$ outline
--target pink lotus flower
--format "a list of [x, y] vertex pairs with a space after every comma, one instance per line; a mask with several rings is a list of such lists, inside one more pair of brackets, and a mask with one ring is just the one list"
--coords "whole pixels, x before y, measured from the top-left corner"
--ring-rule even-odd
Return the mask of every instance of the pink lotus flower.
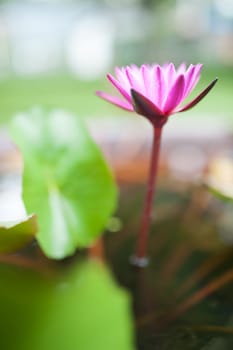
[[157, 64], [151, 65], [142, 65], [140, 68], [135, 65], [120, 68], [116, 67], [115, 70], [116, 78], [110, 74], [106, 75], [108, 79], [119, 92], [123, 98], [112, 96], [104, 92], [98, 91], [97, 95], [111, 103], [129, 111], [134, 111], [146, 117], [156, 126], [162, 126], [170, 115], [190, 109], [203, 99], [206, 95], [213, 87], [217, 81], [217, 78], [213, 81], [195, 98], [190, 102], [183, 106], [179, 106], [195, 87], [200, 77], [202, 64], [190, 65], [187, 69], [184, 63], [176, 69], [173, 63], [169, 63], [162, 66]]
[[149, 173], [145, 203], [140, 231], [136, 248], [136, 253], [132, 260], [133, 264], [139, 267], [144, 267], [147, 263], [146, 252], [148, 244], [149, 229], [151, 218], [151, 212], [156, 185], [157, 172], [162, 130], [169, 116], [175, 113], [186, 111], [194, 106], [203, 99], [216, 83], [217, 79], [213, 80], [199, 95], [190, 102], [183, 106], [179, 106], [195, 87], [200, 77], [202, 66], [201, 64], [191, 65], [187, 68], [183, 62], [176, 70], [173, 63], [169, 63], [162, 66], [157, 64], [151, 65], [142, 65], [140, 68], [135, 65], [115, 69], [116, 79], [110, 73], [107, 76], [109, 80], [118, 91], [123, 98], [112, 96], [104, 92], [97, 91], [97, 95], [111, 103], [129, 111], [134, 111], [141, 115], [145, 116], [152, 124], [153, 128], [153, 140]]

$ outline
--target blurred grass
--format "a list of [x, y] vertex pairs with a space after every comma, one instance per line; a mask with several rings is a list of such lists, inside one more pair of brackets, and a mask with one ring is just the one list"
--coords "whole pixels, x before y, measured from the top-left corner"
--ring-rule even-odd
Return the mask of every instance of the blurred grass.
[[104, 82], [81, 82], [74, 78], [68, 75], [59, 75], [57, 76], [43, 77], [31, 79], [10, 78], [10, 79], [0, 81], [0, 121], [5, 122], [15, 113], [32, 107], [40, 105], [48, 108], [52, 108], [56, 107], [66, 109], [70, 111], [75, 112], [79, 115], [83, 115], [88, 116], [105, 114], [108, 113], [108, 106], [95, 96], [95, 90], [104, 88]]
[[198, 93], [210, 83], [214, 78], [218, 77], [218, 81], [216, 85], [206, 98], [196, 107], [192, 111], [196, 111], [201, 114], [212, 114], [233, 122], [233, 101], [232, 97], [233, 77], [233, 67], [223, 67], [219, 66], [208, 69], [204, 66], [203, 69], [200, 81], [197, 86], [192, 95], [193, 97]]
[[[0, 80], [0, 122], [6, 122], [13, 115], [17, 112], [25, 110], [38, 105], [50, 108], [55, 107], [63, 108], [76, 113], [80, 116], [88, 117], [97, 116], [106, 116], [117, 115], [125, 113], [117, 108], [101, 100], [95, 96], [95, 91], [98, 90], [112, 91], [110, 84], [104, 79], [99, 81], [85, 82], [80, 81], [69, 75], [62, 75], [42, 77], [30, 79], [25, 79], [13, 77]], [[214, 89], [205, 100], [202, 101], [199, 106], [195, 108], [195, 117], [199, 114], [201, 118], [205, 114], [219, 116], [233, 123], [233, 103], [232, 94], [233, 68], [216, 67], [209, 69], [204, 68], [200, 82], [192, 95], [197, 94], [204, 87], [217, 76], [219, 81]]]

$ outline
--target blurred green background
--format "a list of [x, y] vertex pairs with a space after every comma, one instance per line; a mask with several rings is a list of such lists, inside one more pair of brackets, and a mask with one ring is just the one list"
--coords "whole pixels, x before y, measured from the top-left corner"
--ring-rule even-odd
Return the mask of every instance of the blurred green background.
[[0, 121], [5, 122], [16, 112], [38, 105], [64, 108], [85, 117], [117, 115], [123, 113], [116, 108], [103, 102], [95, 96], [95, 90], [112, 90], [105, 78], [105, 74], [113, 70], [115, 65], [136, 64], [173, 61], [178, 64], [184, 61], [188, 64], [200, 62], [204, 64], [202, 77], [194, 95], [218, 75], [220, 81], [214, 90], [191, 114], [191, 116], [203, 118], [206, 114], [229, 121], [233, 120], [232, 110], [233, 54], [233, 4], [231, 0], [188, 0], [162, 0], [123, 0], [115, 1], [111, 0], [69, 1], [56, 0], [28, 1], [0, 1]]

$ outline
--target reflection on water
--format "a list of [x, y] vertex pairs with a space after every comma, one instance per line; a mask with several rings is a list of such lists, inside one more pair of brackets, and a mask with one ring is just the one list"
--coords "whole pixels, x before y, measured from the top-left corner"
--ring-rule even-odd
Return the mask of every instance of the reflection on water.
[[137, 270], [129, 265], [128, 261], [134, 246], [134, 238], [137, 233], [141, 207], [144, 192], [142, 186], [129, 186], [122, 188], [120, 209], [118, 215], [122, 218], [123, 224], [122, 232], [118, 235], [110, 233], [107, 237], [107, 255], [110, 262], [120, 283], [128, 288], [133, 295], [135, 319], [139, 349], [147, 350], [154, 349], [233, 349], [233, 299], [232, 295], [233, 283], [233, 247], [224, 243], [221, 237], [221, 226], [219, 219], [224, 209], [223, 203], [198, 186], [194, 188], [177, 188], [174, 180], [172, 185], [168, 183], [160, 184], [155, 206], [154, 219], [149, 250], [150, 262], [148, 269]]

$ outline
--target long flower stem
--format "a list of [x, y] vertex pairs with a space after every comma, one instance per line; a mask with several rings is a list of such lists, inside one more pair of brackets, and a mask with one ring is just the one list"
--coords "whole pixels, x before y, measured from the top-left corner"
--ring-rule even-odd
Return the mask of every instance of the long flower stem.
[[162, 127], [157, 127], [153, 126], [153, 141], [151, 153], [150, 167], [149, 172], [147, 187], [147, 191], [145, 201], [143, 216], [142, 215], [141, 229], [139, 233], [138, 239], [136, 247], [136, 253], [131, 262], [137, 266], [142, 267], [147, 264], [147, 258], [146, 258], [148, 242], [150, 225], [153, 200], [156, 187], [157, 173], [160, 148], [161, 139]]

